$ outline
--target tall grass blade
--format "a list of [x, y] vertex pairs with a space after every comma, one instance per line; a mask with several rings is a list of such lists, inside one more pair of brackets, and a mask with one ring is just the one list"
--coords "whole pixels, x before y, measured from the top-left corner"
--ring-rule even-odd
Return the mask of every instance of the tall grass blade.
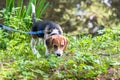
[[47, 0], [41, 0], [35, 5], [37, 5], [36, 16], [38, 19], [40, 15], [40, 13], [41, 11], [44, 6], [44, 5], [46, 1]]
[[27, 11], [26, 6], [23, 6], [22, 10], [21, 13], [22, 11], [21, 16], [23, 18], [25, 18], [26, 14], [26, 9]]
[[46, 4], [42, 10], [39, 16], [39, 18], [44, 14], [49, 4], [49, 2], [47, 3]]
[[6, 19], [6, 24], [8, 24], [9, 19], [10, 15], [10, 11], [11, 13], [13, 6], [14, 8], [14, 0], [6, 0], [6, 9], [5, 13], [7, 18]]
[[13, 7], [14, 7], [14, 0], [6, 0], [6, 10], [7, 12], [5, 13], [11, 12]]
[[18, 7], [22, 7], [23, 5], [23, 0], [18, 0], [17, 8]]
[[28, 7], [27, 6], [26, 16], [31, 15], [31, 3], [34, 3], [35, 5], [36, 1], [37, 0], [29, 0]]
[[30, 0], [28, 4], [28, 7], [26, 12], [26, 16], [28, 16], [30, 14], [31, 10], [31, 4], [32, 0]]
[[14, 7], [14, 0], [11, 0], [10, 4], [9, 5], [9, 12], [11, 12], [13, 7]]
[[18, 16], [20, 19], [23, 14], [22, 12], [23, 6], [23, 0], [18, 0], [17, 8], [18, 6], [20, 9], [19, 14], [18, 12]]

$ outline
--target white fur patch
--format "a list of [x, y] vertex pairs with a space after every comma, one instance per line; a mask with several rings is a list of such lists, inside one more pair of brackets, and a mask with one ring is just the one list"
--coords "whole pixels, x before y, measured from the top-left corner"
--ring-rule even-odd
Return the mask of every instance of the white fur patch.
[[45, 40], [44, 39], [44, 44], [46, 49], [45, 56], [48, 56], [49, 55], [49, 51], [46, 44]]
[[50, 35], [55, 34], [59, 34], [59, 31], [57, 29], [53, 29], [53, 30]]
[[36, 43], [35, 39], [32, 38], [31, 41], [31, 47], [34, 54], [38, 54], [40, 53], [36, 50], [35, 45], [36, 47]]
[[63, 55], [63, 51], [59, 49], [53, 52], [57, 55], [63, 56], [61, 55]]
[[93, 23], [92, 22], [88, 22], [88, 26], [89, 30], [91, 28], [93, 28]]
[[35, 13], [35, 6], [32, 2], [31, 4], [32, 8], [32, 13]]

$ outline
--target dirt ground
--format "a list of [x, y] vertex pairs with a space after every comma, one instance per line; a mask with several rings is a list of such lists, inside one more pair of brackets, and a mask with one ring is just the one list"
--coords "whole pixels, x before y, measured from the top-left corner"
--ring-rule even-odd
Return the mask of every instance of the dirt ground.
[[112, 68], [112, 67], [108, 69], [106, 73], [103, 73], [97, 76], [96, 79], [97, 80], [120, 80], [120, 68]]

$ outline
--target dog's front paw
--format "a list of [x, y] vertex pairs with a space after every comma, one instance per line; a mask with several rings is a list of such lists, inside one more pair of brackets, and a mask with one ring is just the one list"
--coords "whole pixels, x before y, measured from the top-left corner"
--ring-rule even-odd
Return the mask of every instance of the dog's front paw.
[[34, 53], [37, 57], [38, 58], [42, 57], [41, 56], [37, 50], [35, 50]]
[[37, 58], [40, 58], [42, 56], [38, 53], [36, 54]]
[[49, 56], [49, 52], [47, 51], [46, 50], [45, 57], [48, 57]]

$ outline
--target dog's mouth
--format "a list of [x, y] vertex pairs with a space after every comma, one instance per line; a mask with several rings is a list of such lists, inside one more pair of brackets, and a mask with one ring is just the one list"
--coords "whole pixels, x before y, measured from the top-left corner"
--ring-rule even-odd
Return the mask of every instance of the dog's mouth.
[[54, 33], [50, 34], [50, 36], [55, 35], [57, 35], [57, 33]]
[[62, 57], [63, 51], [59, 50], [58, 50], [54, 52], [55, 54], [56, 55], [60, 57], [61, 55]]
[[62, 55], [60, 54], [55, 54], [59, 57]]

